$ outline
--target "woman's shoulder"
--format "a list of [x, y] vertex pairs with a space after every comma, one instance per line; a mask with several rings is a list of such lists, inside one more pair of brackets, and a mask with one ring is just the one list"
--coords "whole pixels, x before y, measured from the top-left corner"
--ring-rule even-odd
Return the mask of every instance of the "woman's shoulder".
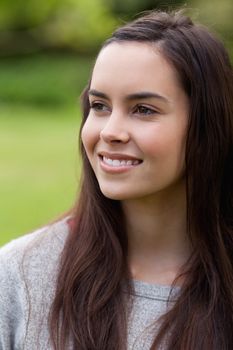
[[[30, 340], [35, 336], [33, 331], [41, 322], [53, 297], [56, 281], [57, 272], [59, 265], [59, 259], [61, 255], [69, 229], [67, 219], [49, 225], [19, 238], [7, 244], [0, 249], [0, 348], [11, 348], [10, 344], [14, 344], [14, 348], [22, 348], [22, 342], [28, 333], [32, 334]], [[28, 322], [29, 319], [34, 319], [33, 323]]]
[[43, 227], [37, 230], [27, 234], [23, 236], [13, 240], [4, 246], [0, 248], [0, 262], [2, 263], [6, 262], [10, 265], [14, 265], [20, 262], [24, 259], [32, 258], [35, 253], [35, 258], [39, 258], [43, 256], [47, 253], [49, 253], [49, 259], [56, 252], [60, 252], [64, 245], [69, 229], [68, 222], [69, 218], [65, 218], [65, 219]]
[[69, 226], [66, 218], [60, 221], [44, 227], [14, 240], [4, 246], [0, 250], [0, 278], [1, 290], [6, 289], [12, 282], [15, 286], [23, 280], [28, 280], [29, 284], [36, 283], [36, 279], [37, 279], [44, 275], [48, 279], [48, 275], [51, 271], [55, 271], [69, 231]]

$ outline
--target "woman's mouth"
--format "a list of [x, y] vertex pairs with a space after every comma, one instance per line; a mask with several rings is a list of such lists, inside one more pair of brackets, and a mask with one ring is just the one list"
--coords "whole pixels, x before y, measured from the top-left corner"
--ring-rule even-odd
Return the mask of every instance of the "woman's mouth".
[[131, 156], [123, 155], [115, 154], [117, 155], [103, 154], [99, 154], [100, 164], [101, 168], [106, 172], [113, 173], [118, 173], [125, 172], [137, 166], [142, 163], [142, 160], [136, 158]]
[[102, 159], [103, 163], [104, 163], [110, 166], [114, 167], [125, 166], [129, 166], [136, 165], [140, 163], [140, 160], [136, 159], [137, 160], [127, 159], [113, 159], [103, 156]]

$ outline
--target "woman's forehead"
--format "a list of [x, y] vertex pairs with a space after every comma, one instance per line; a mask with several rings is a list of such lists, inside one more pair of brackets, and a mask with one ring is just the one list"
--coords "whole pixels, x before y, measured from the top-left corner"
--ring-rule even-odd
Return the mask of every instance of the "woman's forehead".
[[129, 42], [124, 42], [116, 43], [114, 42], [103, 48], [97, 58], [93, 71], [90, 88], [105, 93], [117, 92], [123, 94], [132, 94], [145, 91], [161, 95], [170, 100], [176, 99], [180, 94], [184, 92], [180, 85], [176, 70], [173, 67], [164, 57], [163, 54], [152, 45], [147, 43]]

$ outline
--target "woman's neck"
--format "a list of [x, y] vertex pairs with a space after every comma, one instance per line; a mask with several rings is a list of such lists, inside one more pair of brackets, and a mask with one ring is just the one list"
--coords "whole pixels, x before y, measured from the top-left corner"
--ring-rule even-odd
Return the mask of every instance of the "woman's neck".
[[165, 284], [171, 284], [176, 276], [179, 270], [188, 258], [191, 250], [186, 231], [186, 207], [185, 190], [170, 193], [170, 196], [158, 195], [148, 198], [137, 200], [127, 200], [122, 203], [124, 212], [126, 217], [127, 230], [129, 245], [129, 253], [128, 257], [133, 279], [143, 280], [147, 282]]

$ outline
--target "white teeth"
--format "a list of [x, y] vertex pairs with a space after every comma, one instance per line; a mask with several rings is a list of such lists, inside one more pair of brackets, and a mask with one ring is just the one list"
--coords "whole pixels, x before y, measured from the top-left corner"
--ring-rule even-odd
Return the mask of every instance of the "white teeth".
[[105, 157], [103, 157], [103, 161], [109, 165], [113, 165], [113, 160]]
[[121, 163], [120, 160], [115, 160], [115, 158], [112, 162], [113, 166], [120, 166]]
[[111, 166], [116, 167], [128, 165], [130, 166], [131, 165], [135, 165], [139, 164], [139, 160], [127, 160], [111, 159], [104, 156], [103, 157], [103, 162]]

